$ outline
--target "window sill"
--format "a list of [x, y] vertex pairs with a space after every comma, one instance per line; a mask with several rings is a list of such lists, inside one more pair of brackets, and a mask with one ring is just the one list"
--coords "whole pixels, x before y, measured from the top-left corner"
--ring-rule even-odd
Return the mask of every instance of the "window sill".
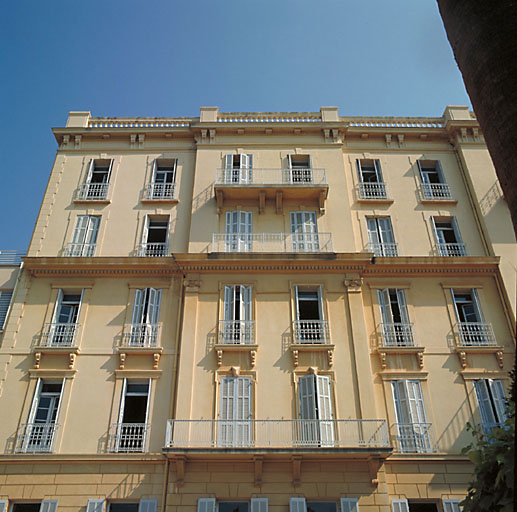
[[376, 197], [372, 198], [357, 198], [357, 202], [361, 204], [385, 204], [389, 205], [394, 203], [394, 200], [390, 198], [379, 198]]
[[455, 205], [459, 202], [455, 199], [451, 198], [442, 198], [444, 199], [436, 198], [423, 198], [420, 200], [421, 204], [428, 204], [432, 205], [441, 204], [446, 204]]
[[142, 198], [140, 203], [149, 204], [158, 204], [156, 203], [165, 204], [177, 204], [179, 203], [179, 199], [175, 198]]
[[111, 203], [111, 199], [107, 198], [99, 199], [95, 198], [89, 199], [84, 199], [76, 198], [72, 201], [76, 204], [109, 204]]

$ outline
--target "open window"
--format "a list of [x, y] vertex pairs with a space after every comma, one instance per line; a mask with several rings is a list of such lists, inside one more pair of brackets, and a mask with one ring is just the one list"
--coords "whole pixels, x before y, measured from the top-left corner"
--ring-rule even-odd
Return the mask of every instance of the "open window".
[[437, 251], [440, 256], [451, 257], [466, 256], [465, 246], [462, 241], [458, 226], [455, 217], [432, 217], [433, 228], [437, 244]]
[[505, 407], [506, 397], [502, 380], [486, 379], [474, 380], [474, 385], [479, 407], [482, 423], [483, 430], [488, 433], [495, 427], [499, 427], [503, 426], [506, 419]]
[[73, 347], [76, 333], [78, 329], [78, 321], [82, 297], [82, 292], [67, 291], [59, 289], [53, 315], [52, 322], [46, 325], [42, 340], [44, 345], [52, 347]]
[[377, 291], [382, 321], [381, 327], [383, 342], [383, 346], [413, 346], [414, 344], [412, 333], [412, 326], [409, 321], [409, 316], [408, 314], [404, 290], [400, 289], [392, 289], [386, 288]]
[[220, 385], [220, 414], [218, 444], [224, 446], [247, 446], [251, 443], [252, 425], [251, 421], [252, 417], [252, 385], [250, 377], [222, 377]]
[[478, 293], [476, 289], [464, 290], [457, 290], [451, 289], [451, 294], [454, 304], [460, 339], [460, 344], [464, 346], [480, 346], [495, 345], [495, 338], [493, 333], [491, 324], [485, 322], [480, 305]]
[[268, 512], [268, 497], [261, 497], [259, 498], [251, 498], [250, 502], [244, 501], [228, 501], [224, 500], [218, 501], [214, 498], [199, 498], [197, 505], [197, 512]]
[[359, 181], [359, 190], [361, 199], [365, 199], [386, 198], [386, 187], [384, 183], [379, 160], [369, 159], [357, 159], [356, 163]]
[[129, 338], [127, 345], [131, 347], [157, 347], [158, 343], [160, 306], [162, 289], [146, 288], [144, 289], [135, 289], [135, 299], [132, 316], [132, 321]]
[[322, 291], [321, 286], [314, 287], [294, 286], [295, 297], [296, 319], [294, 329], [294, 342], [301, 344], [321, 344], [330, 342], [328, 334], [327, 322], [325, 322], [322, 299]]
[[436, 200], [451, 199], [451, 193], [449, 185], [445, 181], [441, 165], [439, 161], [425, 160], [419, 160], [417, 161], [421, 183], [423, 198], [429, 200]]
[[373, 252], [375, 256], [384, 256], [391, 257], [398, 256], [397, 244], [395, 242], [393, 230], [390, 217], [371, 217], [367, 219], [367, 223], [369, 242], [371, 252]]
[[[58, 500], [43, 500], [40, 502], [13, 502], [9, 512], [56, 512], [57, 510]], [[8, 512], [7, 507], [2, 511], [2, 500], [0, 500], [0, 512]]]
[[168, 249], [169, 217], [161, 215], [155, 216], [148, 215], [146, 218], [142, 235], [142, 243], [139, 252], [139, 256], [162, 257], [167, 255]]
[[106, 500], [100, 499], [89, 499], [86, 508], [86, 512], [156, 512], [157, 508], [157, 499], [142, 499], [136, 502], [127, 502], [115, 501], [106, 502]]
[[147, 192], [147, 198], [157, 200], [172, 200], [175, 196], [176, 170], [177, 166], [177, 161], [174, 159], [155, 159], [153, 167], [153, 177]]
[[300, 184], [313, 182], [313, 177], [311, 159], [310, 155], [292, 154], [288, 156], [288, 170], [289, 168], [288, 182], [293, 184], [300, 183]]
[[228, 184], [250, 184], [253, 182], [252, 163], [252, 154], [227, 154], [224, 158], [223, 183]]
[[91, 159], [85, 184], [81, 189], [81, 198], [89, 200], [106, 200], [111, 176], [113, 164], [113, 160], [109, 159]]
[[220, 339], [223, 344], [252, 344], [254, 341], [254, 323], [252, 319], [252, 287], [241, 285], [228, 285], [224, 287], [224, 297], [223, 310], [224, 318], [221, 323], [220, 328]]

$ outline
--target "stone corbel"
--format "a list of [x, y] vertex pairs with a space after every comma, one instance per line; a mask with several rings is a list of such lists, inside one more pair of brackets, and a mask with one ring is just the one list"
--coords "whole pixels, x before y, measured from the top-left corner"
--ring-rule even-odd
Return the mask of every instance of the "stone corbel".
[[240, 367], [238, 366], [232, 366], [230, 370], [233, 377], [239, 377], [240, 373]]
[[138, 136], [138, 140], [139, 148], [143, 148], [144, 146], [145, 135], [143, 134], [139, 134]]
[[298, 367], [299, 363], [299, 351], [297, 350], [292, 350], [293, 359], [293, 363], [295, 367]]
[[386, 352], [379, 351], [379, 355], [380, 359], [381, 367], [382, 370], [385, 370], [387, 366], [387, 356]]
[[256, 456], [258, 457], [254, 457], [254, 486], [260, 486], [262, 483], [263, 461], [263, 457], [262, 457]]
[[250, 364], [252, 368], [255, 367], [256, 363], [256, 359], [257, 351], [255, 350], [251, 350], [250, 353]]
[[391, 145], [392, 139], [392, 135], [390, 134], [385, 134], [385, 143], [387, 147], [390, 147]]
[[261, 190], [260, 192], [259, 190], [259, 214], [264, 213], [265, 211], [265, 202], [266, 196], [265, 191]]
[[68, 135], [64, 135], [62, 141], [61, 147], [67, 146], [70, 140], [70, 136]]
[[34, 367], [35, 369], [39, 369], [40, 367], [41, 360], [42, 354], [41, 352], [37, 352], [33, 355], [35, 356], [35, 360]]
[[422, 352], [417, 352], [417, 356], [418, 364], [420, 369], [423, 369], [424, 365], [424, 353]]
[[220, 367], [222, 366], [223, 352], [223, 350], [221, 349], [217, 349], [216, 352], [217, 362], [217, 366]]
[[184, 281], [185, 292], [190, 293], [198, 293], [201, 285], [201, 281], [198, 279], [188, 279]]
[[333, 349], [329, 348], [327, 352], [328, 363], [329, 367], [332, 367], [333, 365], [333, 358], [334, 352], [333, 354]]
[[76, 359], [76, 353], [70, 353], [69, 356], [69, 368], [71, 371], [74, 367]]
[[224, 202], [224, 194], [222, 190], [216, 190], [216, 199], [217, 213], [220, 215], [222, 213]]
[[402, 134], [398, 134], [397, 136], [399, 147], [403, 147], [404, 143], [404, 135]]
[[363, 281], [361, 277], [348, 278], [346, 277], [343, 282], [343, 285], [348, 289], [346, 290], [350, 293], [357, 293], [361, 292], [362, 285]]
[[292, 466], [293, 482], [293, 486], [299, 486], [301, 483], [301, 465], [302, 457], [300, 456], [296, 456], [292, 457]]
[[326, 195], [325, 191], [320, 191], [319, 198], [319, 209], [321, 214], [325, 213], [325, 203]]
[[206, 129], [201, 129], [201, 141], [202, 143], [206, 143], [207, 141], [208, 130]]
[[131, 148], [134, 148], [136, 143], [136, 138], [137, 138], [136, 134], [131, 134], [130, 137], [130, 144]]
[[180, 487], [184, 485], [185, 478], [186, 458], [187, 457], [177, 457], [173, 460], [175, 460], [176, 466], [176, 484], [179, 488]]
[[81, 140], [81, 135], [75, 135], [74, 142], [76, 150], [80, 148]]
[[216, 129], [210, 129], [209, 131], [209, 135], [210, 143], [216, 142], [215, 141]]
[[282, 191], [277, 191], [276, 194], [276, 214], [282, 214], [283, 212], [283, 196]]
[[372, 487], [377, 487], [379, 483], [378, 474], [378, 470], [379, 472], [380, 465], [379, 461], [375, 460], [371, 460], [368, 462], [368, 466], [370, 481], [370, 483]]
[[126, 353], [121, 352], [119, 355], [119, 369], [124, 371], [126, 359]]
[[503, 351], [497, 351], [495, 355], [498, 362], [499, 367], [502, 369], [504, 365], [503, 356]]
[[459, 351], [458, 354], [460, 362], [462, 369], [466, 369], [467, 365], [467, 359], [466, 352], [464, 351]]
[[159, 368], [159, 363], [161, 356], [161, 354], [159, 353], [154, 353], [153, 356], [153, 368], [154, 370], [158, 370]]
[[460, 127], [461, 138], [463, 142], [466, 142], [468, 138], [467, 129], [468, 128], [463, 127], [461, 129]]
[[273, 131], [272, 128], [266, 128], [264, 131], [266, 135], [271, 135]]

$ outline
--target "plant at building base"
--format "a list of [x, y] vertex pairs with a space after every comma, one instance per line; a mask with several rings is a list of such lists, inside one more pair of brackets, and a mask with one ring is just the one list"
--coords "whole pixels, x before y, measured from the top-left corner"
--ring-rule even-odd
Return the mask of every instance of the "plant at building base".
[[510, 394], [506, 409], [506, 420], [504, 426], [494, 428], [487, 434], [468, 424], [467, 429], [473, 431], [476, 441], [464, 448], [461, 453], [467, 453], [474, 465], [475, 480], [470, 483], [467, 496], [461, 503], [464, 512], [514, 512], [514, 493], [515, 477], [514, 473], [515, 459], [515, 423], [516, 367], [511, 373], [512, 382]]

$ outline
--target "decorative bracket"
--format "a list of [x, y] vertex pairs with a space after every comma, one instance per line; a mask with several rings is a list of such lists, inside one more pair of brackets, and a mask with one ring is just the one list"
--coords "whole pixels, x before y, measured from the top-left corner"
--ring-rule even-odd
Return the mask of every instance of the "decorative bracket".
[[283, 196], [282, 191], [278, 191], [277, 190], [275, 200], [276, 198], [276, 214], [282, 214], [283, 212], [283, 200], [282, 202]]
[[332, 367], [333, 365], [333, 349], [328, 348], [330, 349], [327, 352], [328, 363], [329, 367]]
[[256, 354], [257, 354], [256, 350], [251, 350], [250, 353], [250, 364], [252, 368], [255, 367], [256, 363]]
[[222, 366], [223, 352], [223, 350], [222, 349], [218, 349], [216, 350], [217, 362], [217, 366], [220, 367]]
[[368, 467], [370, 479], [370, 483], [372, 487], [377, 487], [379, 483], [378, 474], [379, 469], [381, 464], [380, 461], [376, 460], [371, 460], [369, 461], [368, 462]]
[[74, 367], [76, 359], [76, 353], [73, 352], [69, 354], [69, 369], [71, 369], [71, 371]]
[[259, 487], [262, 483], [263, 461], [263, 457], [254, 457], [254, 485]]
[[35, 359], [34, 368], [39, 370], [41, 361], [42, 354], [41, 352], [37, 352], [33, 355], [35, 355]]
[[161, 354], [159, 353], [154, 353], [153, 356], [153, 368], [154, 370], [158, 370], [159, 368], [159, 363], [161, 356]]
[[265, 191], [261, 190], [260, 192], [259, 190], [259, 214], [266, 212], [265, 211], [265, 203], [266, 195]]
[[397, 136], [399, 147], [403, 147], [404, 143], [404, 135], [402, 134], [398, 134]]
[[326, 191], [320, 191], [319, 198], [319, 209], [321, 214], [325, 213], [325, 207]]
[[131, 148], [135, 148], [134, 147], [136, 143], [137, 134], [131, 134], [130, 137], [130, 144]]
[[79, 149], [80, 148], [81, 140], [81, 135], [75, 135], [74, 141], [75, 145], [75, 149]]
[[392, 135], [390, 134], [385, 134], [385, 142], [387, 147], [390, 147], [391, 145], [392, 139]]
[[302, 457], [300, 456], [294, 456], [292, 459], [292, 466], [293, 482], [293, 486], [299, 486], [301, 483], [301, 463]]
[[496, 356], [498, 363], [499, 367], [502, 369], [504, 365], [503, 360], [503, 352], [502, 350], [496, 352]]
[[119, 355], [119, 361], [120, 359], [119, 365], [119, 369], [124, 371], [126, 359], [126, 353], [122, 352]]
[[176, 466], [176, 476], [177, 474], [176, 484], [179, 488], [180, 487], [184, 485], [185, 478], [185, 474], [186, 458], [184, 457], [177, 457], [173, 460], [175, 460]]
[[295, 349], [293, 351], [292, 349], [293, 358], [293, 362], [295, 367], [298, 367], [299, 363], [299, 351]]

